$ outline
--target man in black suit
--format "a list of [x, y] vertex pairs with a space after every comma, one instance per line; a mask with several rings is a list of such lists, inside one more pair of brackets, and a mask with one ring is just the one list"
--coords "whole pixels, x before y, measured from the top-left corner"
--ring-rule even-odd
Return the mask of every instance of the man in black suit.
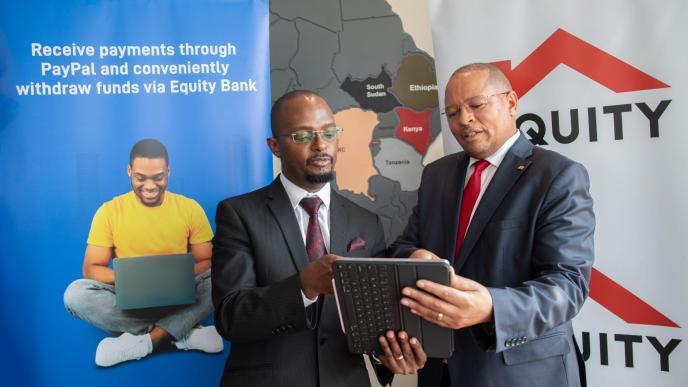
[[445, 110], [451, 132], [465, 151], [446, 156], [427, 166], [423, 174], [417, 205], [402, 236], [390, 247], [395, 256], [442, 257], [452, 261], [455, 272], [450, 288], [426, 281], [418, 281], [417, 288], [405, 288], [402, 303], [427, 320], [455, 330], [455, 353], [446, 361], [431, 358], [419, 375], [419, 387], [441, 386], [579, 386], [584, 380], [584, 367], [573, 336], [571, 320], [578, 312], [587, 296], [593, 257], [593, 236], [595, 222], [587, 172], [583, 166], [559, 154], [532, 145], [516, 127], [517, 96], [503, 73], [491, 64], [470, 64], [459, 69], [450, 77], [445, 94]]
[[[332, 263], [338, 255], [364, 257], [379, 256], [385, 249], [384, 234], [377, 216], [339, 195], [330, 188], [329, 181], [333, 179], [340, 129], [335, 126], [332, 111], [324, 100], [312, 92], [294, 90], [278, 99], [273, 106], [271, 116], [273, 137], [267, 140], [272, 153], [281, 160], [282, 172], [270, 185], [253, 192], [225, 200], [218, 205], [216, 218], [217, 230], [213, 242], [212, 270], [213, 300], [216, 311], [215, 322], [218, 332], [232, 343], [221, 385], [234, 386], [280, 386], [329, 387], [370, 386], [363, 356], [350, 354], [340, 324], [332, 291]], [[393, 373], [414, 373], [425, 363], [425, 355], [417, 339], [408, 337], [405, 332], [387, 332], [387, 340], [380, 340], [384, 354], [375, 368], [381, 384], [390, 383]]]

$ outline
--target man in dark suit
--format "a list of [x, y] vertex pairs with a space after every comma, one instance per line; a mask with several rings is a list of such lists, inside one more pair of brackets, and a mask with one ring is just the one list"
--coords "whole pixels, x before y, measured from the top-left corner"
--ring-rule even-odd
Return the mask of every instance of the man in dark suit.
[[579, 311], [588, 294], [588, 286], [593, 259], [594, 214], [587, 173], [583, 166], [557, 153], [533, 146], [516, 127], [517, 96], [503, 73], [491, 64], [470, 64], [459, 69], [450, 77], [445, 94], [445, 111], [451, 131], [465, 151], [449, 155], [427, 166], [423, 173], [418, 202], [404, 232], [390, 248], [393, 255], [431, 258], [442, 257], [452, 261], [455, 272], [450, 288], [426, 281], [418, 281], [416, 288], [406, 288], [401, 302], [426, 320], [455, 330], [455, 351], [449, 359], [429, 359], [419, 376], [419, 386], [548, 386], [578, 386], [584, 382], [584, 368], [573, 335], [571, 320]]
[[[380, 255], [385, 249], [384, 234], [377, 216], [331, 190], [329, 182], [333, 177], [340, 129], [336, 127], [331, 109], [323, 99], [309, 91], [293, 91], [279, 98], [273, 106], [271, 116], [273, 137], [267, 140], [272, 153], [281, 160], [282, 172], [270, 185], [253, 192], [225, 200], [218, 205], [216, 218], [217, 230], [213, 242], [212, 270], [213, 300], [216, 311], [215, 322], [218, 332], [232, 343], [222, 380], [222, 386], [277, 386], [330, 387], [369, 386], [370, 382], [362, 356], [349, 353], [346, 340], [341, 328], [332, 291], [332, 263], [338, 256], [367, 257]], [[384, 354], [375, 368], [381, 385], [391, 382], [392, 373], [414, 373], [425, 363], [425, 355], [417, 339], [408, 337], [405, 332], [387, 332], [387, 340], [381, 343]]]

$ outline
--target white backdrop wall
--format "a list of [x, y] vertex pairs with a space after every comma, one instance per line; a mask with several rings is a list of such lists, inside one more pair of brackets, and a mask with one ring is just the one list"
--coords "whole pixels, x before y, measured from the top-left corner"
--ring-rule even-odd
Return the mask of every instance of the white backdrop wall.
[[[627, 386], [685, 386], [688, 380], [688, 350], [685, 342], [688, 319], [686, 274], [688, 267], [685, 244], [688, 227], [688, 177], [684, 155], [688, 137], [683, 116], [688, 110], [688, 49], [686, 45], [688, 4], [680, 0], [660, 2], [616, 0], [608, 1], [483, 1], [429, 0], [441, 107], [447, 80], [455, 68], [471, 62], [497, 62], [506, 71], [520, 97], [518, 126], [533, 142], [566, 155], [584, 164], [589, 171], [597, 219], [596, 258], [589, 299], [574, 323], [586, 360], [589, 386], [604, 386], [613, 382]], [[450, 153], [460, 149], [443, 121], [445, 152]]]

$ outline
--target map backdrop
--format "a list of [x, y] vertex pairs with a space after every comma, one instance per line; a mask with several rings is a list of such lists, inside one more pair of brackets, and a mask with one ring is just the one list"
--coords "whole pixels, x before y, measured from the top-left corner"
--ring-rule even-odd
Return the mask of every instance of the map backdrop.
[[[387, 1], [381, 0], [291, 0], [270, 2], [271, 97], [273, 101], [290, 90], [305, 89], [316, 91], [327, 100], [334, 112], [337, 125], [343, 128], [336, 168], [338, 190], [351, 200], [381, 216], [387, 240], [392, 241], [403, 229], [415, 203], [423, 166], [442, 155], [443, 150], [434, 63], [432, 56], [417, 47], [412, 36], [406, 32], [402, 20]], [[418, 2], [417, 8], [425, 8], [426, 2]], [[420, 23], [428, 20], [418, 17]]]

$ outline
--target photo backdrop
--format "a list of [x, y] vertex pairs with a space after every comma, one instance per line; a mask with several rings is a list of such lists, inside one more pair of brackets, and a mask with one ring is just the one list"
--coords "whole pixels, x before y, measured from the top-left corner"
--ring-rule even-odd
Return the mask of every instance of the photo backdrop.
[[92, 216], [102, 203], [131, 189], [126, 170], [131, 145], [143, 138], [157, 138], [169, 150], [171, 175], [168, 190], [198, 200], [214, 227], [215, 206], [223, 198], [252, 190], [272, 180], [272, 161], [264, 140], [269, 134], [268, 112], [269, 106], [268, 1], [165, 1], [43, 1], [3, 2], [0, 6], [0, 233], [3, 237], [0, 246], [0, 333], [2, 352], [2, 386], [64, 385], [101, 386], [142, 385], [171, 386], [217, 386], [230, 345], [219, 356], [194, 352], [168, 351], [106, 369], [98, 368], [94, 362], [96, 345], [107, 334], [70, 316], [63, 306], [63, 293], [69, 282], [82, 277], [82, 263]]
[[[644, 1], [480, 1], [429, 0], [440, 98], [441, 102], [449, 75], [459, 66], [473, 62], [493, 62], [504, 70], [519, 98], [518, 126], [532, 142], [581, 162], [589, 171], [597, 223], [595, 238], [596, 255], [588, 300], [574, 322], [578, 344], [582, 346], [590, 386], [622, 385], [627, 386], [686, 386], [688, 353], [685, 342], [688, 319], [685, 297], [688, 293], [685, 233], [688, 226], [688, 173], [685, 168], [685, 147], [688, 141], [683, 115], [688, 109], [687, 51], [685, 41], [688, 3], [679, 0], [656, 3]], [[460, 149], [443, 121], [444, 149], [449, 154]]]

